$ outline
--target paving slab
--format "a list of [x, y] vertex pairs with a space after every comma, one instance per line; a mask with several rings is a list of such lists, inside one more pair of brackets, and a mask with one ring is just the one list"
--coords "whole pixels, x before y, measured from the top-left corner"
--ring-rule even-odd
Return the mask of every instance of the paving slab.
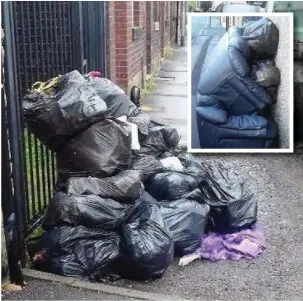
[[187, 145], [187, 106], [188, 102], [187, 91], [187, 47], [175, 46], [177, 47], [173, 47], [173, 58], [162, 61], [160, 72], [154, 77], [155, 87], [143, 102], [143, 109], [155, 120], [173, 127], [177, 129], [181, 137], [180, 141], [180, 145], [184, 147]]

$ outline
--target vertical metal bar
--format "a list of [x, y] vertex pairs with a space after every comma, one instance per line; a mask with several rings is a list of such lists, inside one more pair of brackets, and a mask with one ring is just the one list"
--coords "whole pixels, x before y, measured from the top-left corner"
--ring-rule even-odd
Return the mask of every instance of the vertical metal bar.
[[[34, 169], [33, 162], [34, 164], [34, 158], [32, 140], [33, 135], [32, 134], [28, 132], [29, 153], [30, 161], [31, 184], [31, 202], [30, 200], [32, 211], [32, 216], [36, 216], [36, 209], [35, 205], [37, 201], [36, 196]], [[31, 11], [29, 5], [30, 5], [28, 1], [27, 1], [23, 3], [26, 5], [27, 17], [27, 22], [28, 34], [27, 39], [29, 50], [29, 60], [26, 61], [26, 64], [29, 64], [28, 68], [30, 77], [30, 83], [32, 84], [34, 80], [33, 73], [33, 66], [34, 68], [32, 57], [33, 57], [32, 44], [32, 39], [31, 41], [32, 33], [31, 22], [30, 13]], [[26, 48], [25, 44], [23, 47]], [[29, 83], [28, 81], [27, 84]]]
[[[23, 139], [24, 143], [24, 153], [25, 161], [24, 159], [25, 174], [26, 184], [25, 195], [26, 197], [24, 201], [26, 204], [26, 211], [27, 221], [29, 221], [31, 216], [30, 211], [29, 201], [30, 197], [30, 193], [31, 193], [28, 188], [29, 183], [28, 180], [29, 180], [27, 177], [29, 171], [27, 162], [27, 158], [26, 149], [28, 149], [28, 139], [26, 139], [25, 134]], [[26, 129], [25, 131], [27, 131]]]
[[[19, 92], [18, 93], [19, 84], [16, 77], [16, 48], [14, 28], [13, 9], [12, 2], [2, 2], [3, 22], [5, 33], [5, 41], [4, 45], [6, 57], [5, 58], [5, 82], [7, 85], [7, 91], [6, 95], [8, 100], [7, 104], [8, 106], [8, 118], [10, 126], [10, 144], [11, 152], [14, 189], [14, 210], [16, 214], [18, 230], [17, 232], [18, 246], [20, 249], [20, 254], [22, 265], [26, 264], [25, 263], [24, 233], [26, 228], [24, 193], [24, 177], [23, 165], [22, 138], [20, 122], [20, 104], [18, 100]], [[18, 259], [15, 258], [17, 262], [18, 264]]]
[[49, 22], [48, 26], [46, 23], [46, 31], [48, 28], [49, 32], [49, 36], [50, 42], [49, 48], [50, 46], [51, 68], [51, 77], [55, 76], [55, 72], [54, 71], [56, 68], [56, 63], [54, 57], [54, 51], [55, 46], [54, 43], [54, 39], [52, 29], [53, 24], [52, 19], [52, 2], [51, 1], [47, 2], [44, 2], [48, 4], [48, 9], [44, 10], [47, 12], [48, 10], [48, 17], [45, 19], [49, 21]]
[[57, 15], [57, 24], [59, 39], [59, 46], [60, 62], [59, 66], [58, 73], [61, 72], [63, 75], [65, 68], [65, 64], [64, 60], [65, 48], [64, 50], [65, 43], [64, 36], [65, 38], [64, 31], [64, 19], [62, 19], [62, 11], [61, 7], [65, 5], [64, 2], [57, 2], [58, 4], [58, 10], [56, 11]]
[[[35, 190], [37, 197], [37, 202], [35, 203], [36, 209], [38, 206], [38, 215], [41, 211], [41, 204], [40, 183], [40, 168], [38, 144], [38, 141], [36, 137], [34, 137], [35, 151], [35, 161], [36, 181]], [[39, 51], [38, 44], [39, 46], [38, 36], [38, 32], [37, 25], [36, 21], [34, 21], [34, 35], [35, 47], [36, 67], [36, 79], [41, 79], [40, 67], [39, 60]], [[38, 20], [38, 16], [36, 8], [36, 6], [40, 2], [32, 2], [33, 8], [32, 13], [33, 11], [33, 16], [34, 20], [37, 20]], [[41, 39], [40, 42], [41, 44]]]
[[51, 9], [52, 7], [51, 13], [52, 11], [51, 16], [52, 28], [53, 36], [54, 48], [56, 65], [55, 63], [55, 70], [54, 70], [56, 74], [53, 75], [57, 77], [57, 73], [60, 67], [59, 55], [58, 51], [60, 43], [58, 40], [57, 29], [58, 24], [57, 21], [56, 15], [57, 7], [56, 7], [58, 2], [59, 5], [59, 2], [55, 1], [51, 2], [51, 1], [49, 2]]
[[[105, 1], [101, 1], [101, 9], [102, 13], [101, 14], [102, 34], [101, 38], [102, 42], [102, 63], [101, 61], [103, 72], [102, 70], [102, 75], [105, 77], [107, 77], [108, 73], [107, 75], [107, 54], [106, 56], [107, 43], [106, 34], [107, 30], [106, 25], [107, 27], [106, 11], [106, 7], [107, 3]], [[143, 21], [145, 22], [145, 20]], [[144, 24], [145, 27], [145, 23]]]
[[47, 78], [50, 78], [52, 76], [51, 72], [52, 64], [49, 63], [49, 61], [51, 57], [52, 45], [48, 43], [51, 41], [49, 40], [48, 25], [47, 2], [45, 1], [41, 2], [40, 2], [43, 7], [43, 10], [44, 16], [42, 20], [41, 18], [41, 24], [43, 19], [43, 22], [44, 32], [43, 36], [45, 36], [45, 48], [43, 54], [43, 61], [44, 63], [46, 59], [46, 70], [47, 70], [46, 74]]
[[[24, 216], [25, 224], [25, 228], [27, 223], [30, 218], [30, 210], [28, 200], [29, 200], [28, 181], [27, 176], [29, 172], [26, 159], [25, 152], [28, 146], [26, 146], [25, 131], [25, 127], [24, 122], [22, 116], [20, 116], [21, 131], [22, 139], [22, 148], [24, 152], [23, 168], [24, 170], [24, 188], [23, 186], [24, 194], [24, 198], [25, 218]], [[21, 26], [20, 23], [22, 19], [21, 8], [20, 10], [20, 5], [16, 5], [20, 2], [12, 2], [12, 14], [14, 18], [15, 25], [14, 28], [15, 40], [20, 43], [24, 42], [24, 37], [23, 32], [24, 26]], [[20, 47], [16, 41], [15, 48], [16, 46], [16, 66], [18, 66], [16, 69], [16, 74], [17, 78], [16, 79], [19, 84], [21, 89], [18, 89], [18, 95], [20, 100], [22, 99], [22, 88], [24, 88], [24, 78], [27, 79], [27, 73], [23, 71], [23, 76], [21, 76], [22, 65], [25, 61], [25, 54], [23, 51], [23, 60], [21, 57], [22, 52], [20, 51]], [[23, 69], [24, 71], [24, 64]]]
[[[26, 139], [27, 139], [28, 145], [28, 156], [29, 160], [26, 162], [27, 166], [27, 171], [26, 175], [27, 181], [27, 188], [28, 192], [27, 205], [30, 209], [30, 213], [29, 218], [31, 218], [32, 210], [32, 202], [34, 202], [34, 187], [33, 183], [34, 179], [33, 171], [31, 167], [31, 163], [33, 159], [32, 152], [31, 136], [29, 132], [27, 131], [25, 140]], [[20, 7], [21, 21], [23, 25], [22, 28], [22, 44], [23, 56], [24, 62], [23, 60], [24, 72], [25, 85], [26, 87], [30, 80], [28, 76], [30, 72], [28, 72], [28, 58], [27, 51], [25, 45], [30, 43], [28, 42], [30, 41], [26, 41], [25, 28], [25, 15], [24, 17], [26, 3], [25, 3], [20, 2]], [[31, 48], [29, 44], [29, 46], [31, 52]]]
[[69, 58], [69, 70], [73, 70], [74, 69], [73, 60], [73, 56], [74, 52], [73, 51], [72, 34], [72, 19], [73, 17], [71, 8], [74, 3], [70, 2], [68, 2], [67, 12], [65, 16], [68, 29], [68, 40], [69, 52], [68, 50]]
[[50, 161], [49, 150], [46, 149], [46, 172], [47, 182], [48, 192], [48, 196], [47, 200], [48, 202], [51, 198], [52, 187], [50, 178], [51, 173], [50, 168]]
[[[47, 72], [45, 70], [45, 62], [44, 64], [45, 55], [44, 42], [45, 32], [43, 35], [43, 31], [42, 20], [43, 20], [42, 15], [42, 4], [39, 0], [39, 2], [37, 2], [39, 9], [38, 7], [39, 13], [39, 21], [40, 39], [40, 48], [41, 58], [42, 72], [42, 76], [43, 80], [46, 80], [48, 76]], [[46, 48], [47, 50], [47, 47]]]
[[77, 2], [76, 1], [71, 3], [72, 13], [72, 30], [73, 30], [72, 34], [73, 40], [73, 68], [79, 70], [82, 74], [84, 71], [83, 65], [84, 59], [84, 54], [83, 33], [83, 22], [82, 3], [81, 1]]
[[55, 161], [56, 161], [55, 155], [52, 151], [51, 155], [52, 159], [52, 184], [54, 188], [56, 185], [56, 171], [57, 173], [56, 169], [56, 165]]
[[46, 200], [47, 196], [46, 189], [46, 184], [45, 169], [45, 162], [44, 151], [44, 147], [41, 143], [40, 145], [41, 163], [41, 171], [43, 194], [43, 207], [47, 206], [46, 205]]

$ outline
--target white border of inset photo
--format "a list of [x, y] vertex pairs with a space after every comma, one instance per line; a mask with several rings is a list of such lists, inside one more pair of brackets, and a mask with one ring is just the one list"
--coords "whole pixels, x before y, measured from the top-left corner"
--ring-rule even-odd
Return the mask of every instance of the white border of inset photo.
[[[293, 153], [294, 149], [294, 101], [294, 85], [293, 74], [294, 60], [293, 56], [294, 42], [293, 13], [253, 13], [249, 12], [233, 13], [216, 13], [188, 13], [188, 20], [187, 25], [188, 29], [187, 33], [188, 37], [187, 43], [188, 51], [188, 86], [187, 123], [187, 144], [189, 153]], [[260, 149], [205, 149], [192, 148], [192, 126], [191, 122], [192, 118], [192, 89], [191, 85], [192, 79], [192, 55], [191, 48], [192, 39], [191, 35], [192, 17], [194, 16], [212, 17], [241, 16], [251, 16], [272, 17], [274, 16], [289, 17], [290, 34], [289, 39], [290, 50], [288, 63], [289, 65], [289, 75], [290, 77], [289, 84], [290, 82], [289, 93], [289, 148]], [[279, 38], [285, 38], [284, 36]]]

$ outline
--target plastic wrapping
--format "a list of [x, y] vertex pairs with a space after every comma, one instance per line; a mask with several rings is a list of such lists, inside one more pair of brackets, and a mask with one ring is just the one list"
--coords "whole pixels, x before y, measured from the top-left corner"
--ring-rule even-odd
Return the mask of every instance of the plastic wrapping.
[[132, 160], [131, 164], [130, 169], [140, 171], [140, 172], [142, 176], [142, 181], [144, 182], [145, 181], [155, 174], [156, 174], [163, 171], [164, 170], [162, 165], [161, 162], [154, 157], [152, 156], [145, 156], [143, 157], [133, 157]]
[[163, 159], [160, 160], [160, 161], [163, 166], [165, 170], [172, 171], [182, 172], [184, 171], [184, 167], [183, 167], [181, 162], [177, 157], [171, 156], [173, 157], [167, 157]]
[[202, 166], [193, 156], [187, 155], [181, 155], [179, 157], [184, 167], [184, 173], [193, 177], [197, 182], [199, 186], [205, 179], [206, 175], [205, 171]]
[[[275, 65], [274, 61], [270, 60], [265, 60], [263, 61], [259, 61], [255, 62], [255, 64], [252, 69], [252, 75], [251, 75], [254, 81], [258, 83], [259, 85], [264, 87], [267, 88], [275, 86], [279, 86], [281, 78], [280, 71]], [[270, 93], [268, 94], [272, 94], [274, 93]]]
[[243, 33], [243, 37], [247, 42], [252, 52], [252, 56], [258, 58], [264, 58], [266, 59], [274, 57], [277, 51], [279, 43], [279, 31], [277, 27], [271, 20], [266, 18], [263, 18], [257, 21], [248, 23], [242, 27], [244, 31]]
[[49, 204], [48, 208], [44, 217], [42, 225], [45, 230], [50, 229], [55, 226], [65, 225], [76, 226], [81, 225], [93, 228], [108, 230], [113, 230], [118, 228], [127, 218], [133, 209], [133, 206], [120, 203], [111, 199], [104, 199], [98, 196], [94, 195], [81, 196], [69, 195], [63, 192], [56, 192]]
[[67, 143], [65, 147], [58, 153], [57, 157], [59, 169], [63, 171], [66, 170], [70, 172], [84, 172], [88, 171], [92, 173], [97, 173], [101, 176], [109, 176], [115, 173], [129, 168], [131, 160], [131, 147], [132, 141], [130, 127], [123, 122], [107, 119], [91, 126], [90, 128], [78, 135]]
[[24, 115], [28, 129], [42, 142], [56, 152], [69, 138], [74, 136], [105, 117], [107, 109], [105, 102], [97, 94], [94, 88], [90, 86], [82, 75], [77, 71], [73, 71], [59, 77], [59, 93], [56, 87], [46, 94], [42, 92], [41, 93], [33, 92], [25, 96], [23, 103]]
[[205, 202], [210, 205], [211, 209], [210, 214], [210, 230], [221, 233], [225, 233], [237, 231], [243, 228], [251, 227], [250, 226], [257, 221], [257, 203], [252, 192], [250, 192], [244, 183], [240, 181], [237, 175], [233, 172], [225, 168], [221, 163], [217, 165], [205, 165], [205, 169], [207, 173], [205, 182], [201, 188], [201, 191]]
[[140, 110], [142, 109], [137, 109], [131, 114], [133, 115], [128, 117], [128, 121], [133, 123], [137, 124], [139, 131], [142, 136], [147, 136], [149, 133], [150, 124], [151, 120], [149, 116], [145, 113]]
[[161, 204], [161, 212], [164, 220], [169, 230], [173, 235], [175, 255], [183, 255], [192, 253], [201, 246], [201, 237], [204, 233], [205, 227], [207, 224], [208, 218], [208, 214], [210, 209], [209, 205], [205, 204], [200, 204], [193, 200], [181, 199], [176, 201], [164, 203]]
[[169, 201], [176, 200], [195, 189], [198, 188], [198, 182], [192, 176], [177, 172], [161, 172], [163, 173], [158, 173], [149, 179], [145, 184], [146, 190], [150, 194], [159, 201]]
[[110, 198], [116, 200], [120, 202], [131, 203], [140, 198], [140, 196], [144, 189], [143, 185], [141, 181], [141, 176], [139, 171], [133, 170], [125, 170], [114, 176], [106, 178], [84, 177], [75, 177], [71, 178], [67, 181], [66, 188], [68, 194], [77, 195], [97, 195], [103, 198]]
[[106, 100], [107, 97], [112, 96], [122, 95], [126, 96], [124, 91], [118, 86], [108, 79], [106, 78], [92, 77], [90, 76], [86, 78], [86, 79], [88, 83], [91, 87], [95, 89], [100, 98]]
[[163, 125], [159, 123], [152, 121], [150, 124], [149, 129], [148, 136], [146, 137], [140, 142], [141, 148], [139, 152], [136, 152], [137, 155], [151, 155], [159, 158], [162, 154], [171, 149], [177, 147], [178, 143], [179, 143], [180, 137], [176, 129], [168, 126]]
[[112, 231], [98, 230], [81, 226], [72, 227], [67, 226], [53, 228], [43, 234], [42, 237], [33, 239], [28, 242], [28, 251], [36, 269], [42, 270], [66, 276], [78, 277], [82, 279], [98, 280], [104, 276], [108, 271], [112, 263], [121, 255], [120, 244], [120, 238], [118, 234]]
[[160, 210], [157, 205], [146, 202], [141, 202], [136, 208], [127, 224], [122, 227], [122, 235], [121, 237], [124, 253], [121, 259], [115, 265], [118, 272], [122, 277], [127, 278], [145, 280], [143, 279], [157, 278], [163, 275], [168, 266], [173, 262], [174, 253], [173, 248], [173, 242], [172, 237], [165, 225]]

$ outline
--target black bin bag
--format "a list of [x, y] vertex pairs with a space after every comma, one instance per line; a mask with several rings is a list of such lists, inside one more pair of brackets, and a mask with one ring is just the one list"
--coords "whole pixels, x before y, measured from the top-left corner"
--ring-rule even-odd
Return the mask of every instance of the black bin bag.
[[257, 203], [252, 192], [250, 192], [245, 184], [239, 180], [238, 176], [232, 171], [225, 168], [222, 164], [212, 165], [205, 164], [206, 176], [205, 183], [201, 186], [201, 191], [205, 202], [210, 205], [210, 217], [209, 230], [221, 233], [231, 233], [250, 226], [257, 221]]
[[277, 51], [279, 43], [279, 31], [277, 27], [269, 18], [263, 18], [259, 20], [242, 25], [242, 29], [244, 30], [242, 37], [246, 40], [251, 51], [253, 57], [263, 59], [273, 58]]
[[107, 119], [95, 124], [68, 142], [64, 148], [57, 154], [58, 165], [60, 171], [77, 172], [85, 172], [96, 173], [103, 177], [111, 176], [111, 175], [120, 171], [128, 169], [131, 161], [131, 133], [129, 128], [125, 123], [114, 120]]
[[199, 161], [192, 156], [188, 155], [180, 155], [179, 158], [184, 168], [184, 173], [191, 176], [195, 178], [199, 185], [205, 180], [206, 175], [205, 171]]
[[144, 189], [144, 187], [141, 181], [141, 175], [139, 171], [133, 170], [127, 170], [121, 172], [114, 176], [101, 179], [93, 177], [73, 177], [67, 180], [66, 189], [68, 194], [77, 195], [97, 195], [103, 198], [110, 198], [116, 200], [120, 202], [131, 203], [140, 198], [140, 196]]
[[156, 174], [163, 171], [164, 170], [163, 166], [159, 160], [152, 156], [148, 156], [138, 157], [134, 156], [132, 159], [131, 165], [131, 169], [140, 171], [142, 176], [142, 181], [144, 181], [148, 179], [155, 174]]
[[180, 137], [176, 129], [156, 122], [152, 120], [149, 125], [148, 134], [147, 136], [141, 134], [140, 141], [140, 147], [141, 145], [140, 151], [134, 151], [135, 154], [139, 156], [142, 155], [146, 156], [149, 155], [153, 156], [157, 158], [161, 156], [164, 153], [178, 146], [179, 141]]
[[62, 147], [69, 138], [74, 136], [105, 117], [107, 109], [105, 102], [87, 82], [83, 76], [77, 71], [76, 70], [59, 77], [59, 81], [58, 86], [46, 93], [41, 92], [32, 92], [25, 96], [23, 103], [23, 110], [27, 128], [42, 142], [54, 151], [56, 151]]
[[128, 116], [128, 121], [134, 123], [138, 126], [138, 128], [140, 135], [139, 137], [141, 141], [149, 134], [149, 130], [151, 123], [151, 121], [150, 116], [143, 112], [141, 108], [137, 108], [130, 114], [132, 115]]
[[108, 230], [115, 230], [125, 221], [133, 209], [133, 206], [120, 203], [111, 199], [105, 199], [95, 195], [87, 195], [83, 196], [69, 195], [60, 191], [55, 193], [55, 194], [51, 200], [42, 223], [43, 229], [47, 230], [55, 226], [66, 225], [76, 226], [81, 225], [93, 228]]
[[180, 256], [190, 254], [197, 250], [201, 244], [201, 237], [203, 236], [208, 219], [208, 214], [210, 209], [209, 205], [205, 204], [200, 204], [193, 200], [181, 199], [170, 202], [161, 203], [161, 212], [164, 220], [169, 230], [173, 234], [175, 256]]
[[115, 231], [109, 231], [93, 229], [80, 226], [70, 227], [72, 226], [62, 226], [60, 227], [55, 227], [50, 230], [45, 232], [41, 237], [29, 240], [27, 245], [29, 255], [33, 262], [35, 268], [41, 270], [65, 276], [70, 276], [88, 280], [99, 280], [110, 271], [111, 264], [121, 255], [120, 244], [120, 237]]
[[189, 175], [179, 172], [172, 172], [168, 171], [164, 172], [158, 173], [151, 177], [145, 184], [145, 188], [147, 192], [159, 201], [169, 201], [176, 200], [182, 197], [183, 195], [188, 193], [197, 188], [198, 188], [198, 183], [195, 178]]
[[[274, 61], [272, 60], [262, 60], [258, 61], [255, 61], [255, 63], [252, 68], [252, 79], [260, 85], [266, 88], [274, 87], [279, 85], [280, 83], [280, 77], [281, 79], [280, 71], [276, 66]], [[272, 94], [274, 93], [270, 93], [268, 94]]]
[[99, 96], [101, 98], [104, 100], [108, 97], [110, 96], [125, 95], [125, 92], [118, 86], [108, 79], [106, 78], [94, 77], [88, 76], [86, 78], [88, 85], [90, 85], [96, 92]]
[[173, 262], [174, 254], [172, 237], [164, 223], [160, 209], [157, 204], [141, 201], [138, 205], [127, 223], [122, 226], [121, 238], [123, 251], [123, 255], [119, 260], [115, 262], [115, 270], [121, 277], [131, 279], [143, 280], [161, 277], [170, 264]]

